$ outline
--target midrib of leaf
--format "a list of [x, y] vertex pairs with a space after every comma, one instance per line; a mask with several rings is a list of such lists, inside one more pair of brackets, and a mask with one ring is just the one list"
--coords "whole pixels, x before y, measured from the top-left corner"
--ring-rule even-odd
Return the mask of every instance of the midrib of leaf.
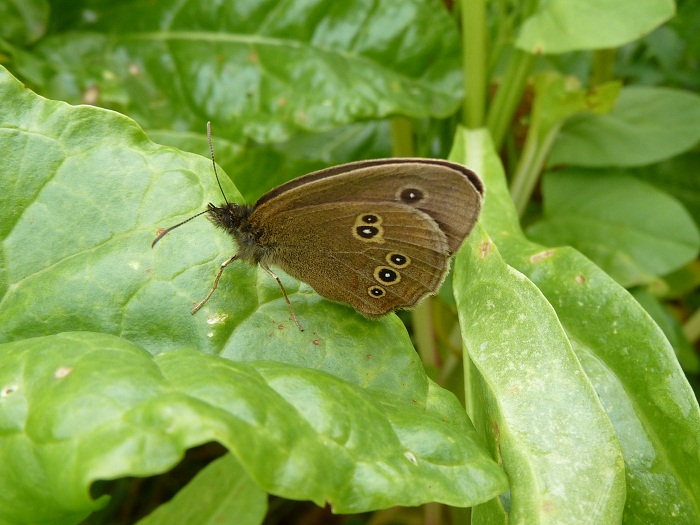
[[[618, 383], [619, 387], [624, 391], [626, 399], [632, 408], [653, 448], [655, 455], [663, 457], [663, 462], [673, 474], [684, 492], [688, 495], [688, 500], [694, 502], [693, 493], [685, 482], [680, 482], [686, 479], [684, 475], [677, 470], [676, 463], [667, 455], [667, 447], [663, 446], [664, 440], [657, 432], [648, 414], [645, 406], [639, 404], [634, 396], [630, 396], [627, 385], [619, 379], [619, 375], [606, 364], [596, 353], [591, 350], [589, 346], [583, 343], [577, 338], [578, 345], [585, 348], [590, 358], [595, 359], [600, 367], [604, 369], [609, 373], [609, 377], [614, 377]], [[695, 505], [698, 514], [700, 514], [700, 508]], [[567, 330], [567, 335], [571, 338], [572, 336]], [[614, 426], [614, 419], [611, 420]], [[628, 471], [625, 475], [629, 475]]]
[[422, 82], [418, 79], [406, 76], [399, 71], [386, 68], [383, 64], [371, 60], [363, 55], [329, 47], [323, 47], [289, 39], [283, 39], [255, 34], [246, 34], [216, 33], [196, 31], [165, 31], [161, 32], [126, 33], [120, 34], [119, 40], [164, 42], [181, 41], [243, 44], [252, 46], [256, 45], [274, 47], [298, 49], [310, 49], [324, 54], [338, 56], [353, 62], [374, 68], [379, 68], [401, 78], [407, 83], [420, 85], [423, 89], [428, 89], [434, 93], [452, 97], [454, 93], [449, 90], [441, 90], [432, 82]]

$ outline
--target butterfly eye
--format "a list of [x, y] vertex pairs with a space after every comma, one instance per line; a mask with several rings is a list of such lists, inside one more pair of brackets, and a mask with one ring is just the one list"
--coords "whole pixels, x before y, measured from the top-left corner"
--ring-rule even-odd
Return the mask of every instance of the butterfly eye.
[[386, 260], [389, 264], [395, 268], [401, 269], [406, 267], [410, 265], [411, 261], [409, 257], [397, 252], [392, 252], [386, 255]]
[[372, 213], [365, 213], [357, 216], [353, 228], [353, 236], [362, 241], [367, 241], [380, 243], [384, 243], [383, 235], [382, 218], [380, 215]]
[[401, 274], [391, 268], [383, 266], [378, 266], [374, 271], [374, 276], [376, 280], [383, 283], [388, 285], [392, 285], [398, 283], [401, 279]]
[[408, 203], [415, 203], [424, 199], [425, 197], [424, 193], [420, 189], [414, 188], [406, 188], [400, 191], [399, 197], [402, 201]]
[[370, 239], [374, 237], [379, 233], [379, 229], [375, 227], [371, 226], [365, 226], [363, 227], [357, 227], [356, 231], [359, 236], [366, 239]]
[[380, 298], [386, 295], [386, 290], [382, 287], [381, 286], [373, 285], [368, 288], [368, 294], [372, 297], [376, 298]]

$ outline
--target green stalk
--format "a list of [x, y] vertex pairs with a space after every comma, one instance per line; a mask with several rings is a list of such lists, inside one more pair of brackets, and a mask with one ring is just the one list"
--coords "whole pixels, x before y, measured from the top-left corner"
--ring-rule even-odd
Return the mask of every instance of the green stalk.
[[599, 85], [614, 79], [613, 72], [616, 56], [616, 49], [601, 49], [593, 52], [591, 67], [591, 72], [589, 80], [589, 87], [591, 87]]
[[513, 49], [507, 68], [492, 102], [486, 120], [486, 125], [492, 136], [495, 148], [500, 151], [507, 131], [510, 126], [523, 94], [535, 59], [535, 55]]
[[700, 309], [697, 309], [686, 321], [683, 326], [684, 333], [693, 346], [700, 338]]
[[540, 122], [533, 122], [527, 136], [524, 148], [510, 186], [510, 193], [518, 213], [522, 217], [536, 185], [548, 154], [561, 127], [561, 123], [551, 129], [543, 132], [540, 128]]
[[471, 128], [482, 127], [484, 120], [488, 81], [487, 68], [487, 36], [485, 0], [461, 0], [460, 7], [462, 32], [463, 66], [465, 93], [463, 105], [463, 122], [466, 127]]
[[[486, 119], [486, 125], [491, 133], [496, 150], [500, 150], [507, 132], [519, 105], [535, 60], [535, 56], [524, 51], [512, 48], [505, 71], [489, 109]], [[538, 0], [526, 0], [520, 4], [520, 11], [517, 15], [517, 23], [521, 24], [538, 9]], [[500, 24], [511, 23], [506, 21], [496, 21]], [[511, 34], [511, 39], [516, 38]]]
[[393, 117], [390, 121], [392, 140], [392, 155], [395, 157], [410, 157], [415, 155], [415, 151], [413, 127], [411, 120], [405, 117]]
[[433, 297], [427, 297], [418, 305], [410, 310], [412, 323], [414, 344], [424, 366], [434, 369], [438, 369], [442, 366], [436, 339], [433, 315]]

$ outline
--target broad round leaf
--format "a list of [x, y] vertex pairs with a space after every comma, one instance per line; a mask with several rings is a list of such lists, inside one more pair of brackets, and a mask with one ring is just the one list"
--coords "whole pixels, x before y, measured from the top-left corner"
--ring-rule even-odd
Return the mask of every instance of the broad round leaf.
[[[231, 238], [202, 218], [170, 233], [151, 249], [157, 227], [173, 224], [203, 209], [207, 202], [221, 198], [208, 159], [151, 143], [133, 121], [113, 112], [91, 107], [75, 107], [37, 97], [4, 71], [0, 73], [0, 117], [6, 126], [0, 131], [0, 229], [3, 266], [0, 275], [0, 351], [0, 393], [16, 394], [3, 399], [6, 434], [0, 434], [1, 479], [13, 485], [0, 492], [17, 502], [0, 508], [8, 522], [37, 522], [56, 515], [61, 523], [74, 522], [96, 507], [87, 494], [91, 481], [156, 474], [173, 466], [188, 447], [215, 439], [227, 445], [250, 477], [264, 490], [292, 498], [331, 503], [337, 512], [357, 512], [381, 507], [438, 501], [466, 507], [505, 491], [507, 485], [502, 470], [489, 458], [455, 396], [435, 386], [426, 376], [403, 325], [394, 315], [372, 322], [345, 306], [324, 301], [307, 286], [283, 275], [283, 281], [305, 332], [296, 329], [277, 284], [265, 273], [242, 263], [228, 268], [213, 299], [194, 317], [190, 306], [207, 292], [220, 262], [236, 250]], [[240, 198], [230, 183], [221, 180], [230, 200]], [[104, 334], [57, 336], [52, 334], [77, 330]], [[36, 466], [32, 476], [21, 477], [28, 464]]]
[[563, 170], [546, 173], [543, 181], [544, 219], [527, 228], [528, 235], [542, 244], [551, 246], [568, 245], [575, 247], [590, 258], [625, 287], [646, 283], [681, 267], [695, 258], [700, 250], [700, 234], [691, 216], [673, 197], [650, 185], [629, 176], [582, 170]]
[[667, 159], [691, 148], [700, 141], [700, 95], [675, 89], [650, 87], [627, 87], [622, 90], [612, 113], [606, 115], [584, 114], [572, 118], [564, 124], [560, 134], [554, 144], [548, 161], [549, 165], [568, 164], [590, 167], [613, 166], [639, 166]]
[[700, 228], [700, 178], [699, 174], [700, 160], [700, 151], [691, 150], [683, 154], [672, 158], [661, 163], [629, 171], [632, 175], [653, 185], [669, 193], [679, 200], [693, 217], [696, 223]]
[[476, 443], [473, 428], [453, 396], [433, 384], [406, 400], [389, 389], [369, 392], [323, 371], [266, 361], [244, 364], [190, 350], [174, 350], [155, 357], [125, 340], [102, 334], [80, 332], [30, 339], [0, 345], [0, 502], [0, 520], [11, 523], [75, 523], [103, 502], [90, 500], [89, 487], [95, 480], [150, 475], [169, 469], [181, 459], [186, 448], [217, 440], [228, 448], [252, 479], [266, 491], [287, 497], [331, 504], [336, 512], [357, 512], [395, 505], [414, 505], [435, 500], [466, 507], [505, 490], [505, 476]]
[[[223, 136], [238, 141], [248, 138], [267, 143], [284, 140], [300, 130], [321, 131], [360, 120], [400, 114], [413, 117], [446, 116], [456, 111], [462, 92], [459, 39], [454, 21], [439, 0], [405, 0], [378, 5], [370, 0], [349, 1], [243, 0], [222, 3], [205, 0], [168, 0], [156, 2], [101, 2], [71, 17], [63, 15], [62, 31], [43, 39], [30, 55], [17, 54], [12, 65], [44, 95], [76, 103], [83, 101], [115, 109], [136, 119], [144, 128], [199, 132], [208, 119], [216, 122]], [[36, 61], [43, 62], [37, 73]]]
[[675, 9], [674, 0], [616, 0], [612, 2], [605, 0], [552, 0], [540, 3], [541, 7], [538, 11], [524, 22], [515, 46], [531, 53], [540, 54], [562, 53], [579, 50], [617, 47], [635, 40], [654, 29], [673, 16]]

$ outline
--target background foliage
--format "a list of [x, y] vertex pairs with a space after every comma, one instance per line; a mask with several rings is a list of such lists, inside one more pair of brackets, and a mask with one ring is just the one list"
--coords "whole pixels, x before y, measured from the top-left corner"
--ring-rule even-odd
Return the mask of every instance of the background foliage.
[[[436, 0], [104, 2], [0, 1], [0, 166], [0, 523], [218, 523], [236, 516], [236, 523], [328, 522], [328, 511], [358, 515], [333, 519], [363, 523], [411, 522], [492, 523], [697, 523], [700, 518], [700, 412], [694, 390], [700, 365], [695, 347], [700, 339], [700, 180], [698, 176], [700, 9], [696, 2], [660, 0], [441, 3]], [[473, 168], [486, 181], [487, 199], [479, 225], [455, 259], [452, 286], [411, 313], [374, 322], [317, 296], [308, 286], [282, 276], [305, 332], [296, 331], [275, 283], [262, 271], [240, 264], [228, 268], [212, 301], [195, 317], [188, 308], [206, 292], [218, 265], [236, 247], [204, 220], [192, 222], [149, 249], [155, 230], [200, 211], [217, 193], [204, 132], [211, 119], [218, 162], [232, 181], [222, 180], [229, 199], [252, 201], [273, 186], [311, 170], [352, 160], [397, 155], [444, 156]]]

